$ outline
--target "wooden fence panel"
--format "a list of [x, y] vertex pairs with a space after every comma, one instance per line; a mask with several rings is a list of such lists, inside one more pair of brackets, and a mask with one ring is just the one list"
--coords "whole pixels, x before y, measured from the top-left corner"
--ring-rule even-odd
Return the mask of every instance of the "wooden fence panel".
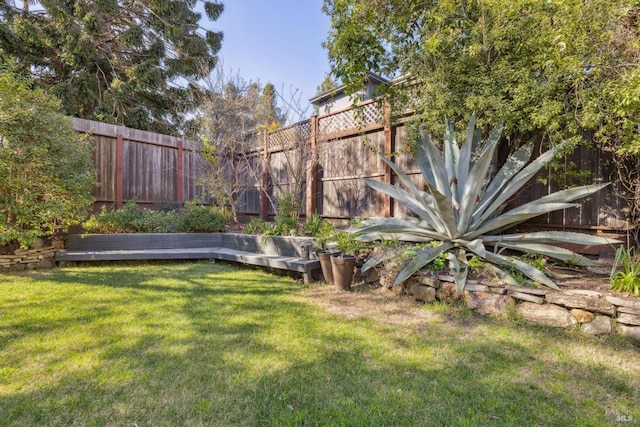
[[93, 162], [97, 170], [97, 184], [94, 188], [93, 195], [98, 203], [110, 203], [115, 201], [116, 197], [116, 150], [115, 139], [103, 136], [96, 136], [92, 138], [95, 140], [92, 156]]

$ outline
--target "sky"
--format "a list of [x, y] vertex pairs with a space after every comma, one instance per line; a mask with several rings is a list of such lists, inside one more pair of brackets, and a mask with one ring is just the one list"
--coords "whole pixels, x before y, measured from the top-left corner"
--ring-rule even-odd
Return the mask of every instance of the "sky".
[[308, 99], [314, 96], [318, 87], [330, 69], [326, 50], [320, 45], [326, 40], [330, 23], [329, 17], [321, 13], [322, 0], [222, 0], [224, 11], [217, 21], [208, 21], [205, 15], [201, 24], [205, 28], [224, 32], [224, 37], [219, 55], [224, 65], [225, 72], [238, 73], [246, 81], [259, 81], [263, 86], [270, 81], [287, 101], [299, 97], [305, 108], [308, 104]]

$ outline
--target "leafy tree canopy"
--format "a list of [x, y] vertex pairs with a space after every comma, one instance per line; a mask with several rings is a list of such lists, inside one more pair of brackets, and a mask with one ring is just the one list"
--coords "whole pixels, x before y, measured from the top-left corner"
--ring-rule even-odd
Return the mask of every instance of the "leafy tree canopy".
[[[197, 0], [56, 0], [27, 1], [0, 0], [0, 61], [34, 78], [41, 87], [51, 90], [61, 101], [65, 114], [166, 133], [177, 133], [183, 125], [185, 113], [193, 107], [195, 86], [189, 83], [209, 74], [216, 63], [216, 55], [222, 42], [222, 33], [202, 30], [198, 25], [202, 15], [196, 11]], [[205, 10], [209, 20], [216, 20], [223, 11], [223, 5], [216, 0], [208, 1], [204, 0]]]
[[485, 130], [504, 118], [506, 134], [516, 143], [532, 139], [554, 142], [564, 139], [579, 140], [588, 132], [601, 144], [614, 148], [619, 154], [640, 153], [640, 134], [637, 130], [640, 111], [639, 22], [640, 10], [636, 0], [555, 0], [547, 1], [513, 0], [428, 1], [424, 0], [325, 0], [323, 9], [332, 19], [331, 29], [325, 46], [328, 50], [334, 73], [355, 92], [369, 71], [390, 77], [405, 76], [398, 84], [389, 88], [396, 111], [406, 111], [405, 107], [414, 108], [430, 132], [441, 133], [445, 116], [457, 120], [468, 120], [472, 111], [478, 112], [478, 124]]
[[6, 72], [0, 72], [0, 245], [17, 242], [23, 247], [29, 247], [38, 237], [49, 236], [65, 231], [72, 225], [77, 224], [84, 219], [93, 201], [91, 189], [95, 181], [95, 172], [91, 158], [91, 147], [86, 137], [82, 138], [72, 127], [69, 119], [60, 112], [60, 102], [40, 89], [32, 90], [25, 82]]

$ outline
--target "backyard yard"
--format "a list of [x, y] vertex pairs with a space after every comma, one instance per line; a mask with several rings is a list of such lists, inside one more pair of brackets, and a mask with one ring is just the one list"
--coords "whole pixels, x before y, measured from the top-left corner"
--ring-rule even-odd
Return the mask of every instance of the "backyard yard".
[[14, 273], [0, 273], [0, 426], [63, 425], [112, 426], [239, 425], [478, 425], [568, 426], [634, 425], [640, 421], [640, 350], [635, 342], [616, 335], [594, 337], [575, 332], [530, 325], [513, 318], [483, 317], [461, 306], [421, 305], [378, 289], [358, 289], [345, 295], [321, 284], [306, 285], [258, 270], [205, 262], [191, 263], [106, 264]]

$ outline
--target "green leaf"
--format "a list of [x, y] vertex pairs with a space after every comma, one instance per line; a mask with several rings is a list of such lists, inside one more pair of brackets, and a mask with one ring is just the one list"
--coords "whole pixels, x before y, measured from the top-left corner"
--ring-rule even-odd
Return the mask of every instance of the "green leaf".
[[565, 144], [559, 144], [559, 145], [542, 154], [536, 159], [514, 176], [484, 212], [479, 210], [474, 213], [471, 222], [470, 229], [476, 229], [485, 221], [496, 213], [500, 206], [504, 203], [526, 184], [536, 173], [552, 160], [555, 155]]
[[436, 258], [441, 253], [452, 248], [454, 246], [449, 242], [445, 242], [433, 248], [426, 248], [417, 253], [405, 266], [400, 272], [396, 278], [393, 285], [394, 287], [402, 283], [417, 271]]
[[464, 187], [461, 208], [457, 226], [457, 230], [460, 236], [468, 230], [471, 217], [473, 212], [476, 207], [476, 202], [479, 197], [480, 192], [484, 184], [484, 181], [493, 160], [495, 150], [500, 137], [500, 130], [502, 126], [501, 124], [495, 127], [487, 141], [481, 155], [472, 168], [468, 177], [467, 181], [463, 183]]
[[422, 219], [429, 223], [434, 230], [444, 233], [446, 232], [446, 227], [438, 216], [438, 215], [431, 211], [413, 197], [405, 190], [395, 186], [371, 179], [365, 177], [364, 182], [374, 189], [390, 196], [406, 206], [410, 210]]
[[600, 245], [621, 243], [620, 241], [599, 236], [573, 232], [559, 231], [543, 231], [536, 232], [490, 236], [483, 236], [482, 240], [486, 243], [499, 242], [548, 243], [571, 243], [581, 245]]
[[492, 201], [497, 197], [504, 186], [506, 186], [510, 179], [524, 167], [530, 159], [534, 148], [533, 140], [518, 149], [514, 154], [509, 157], [503, 166], [493, 179], [485, 191], [479, 202], [475, 208], [474, 213], [479, 212], [483, 212]]
[[513, 209], [493, 219], [486, 222], [484, 226], [463, 236], [466, 239], [474, 239], [484, 234], [489, 233], [494, 234], [504, 229], [540, 215], [548, 213], [553, 211], [575, 207], [578, 205], [570, 203], [548, 203], [546, 204], [527, 204]]
[[507, 267], [515, 268], [536, 282], [543, 284], [555, 290], [560, 290], [558, 286], [549, 278], [533, 266], [516, 259], [498, 254], [487, 252], [486, 260], [495, 264]]
[[443, 157], [429, 136], [421, 131], [421, 138], [417, 146], [417, 163], [428, 183], [435, 187], [439, 192], [449, 199], [451, 198], [451, 194]]
[[474, 142], [474, 137], [476, 117], [475, 112], [474, 112], [471, 117], [468, 124], [465, 143], [460, 151], [458, 163], [458, 180], [461, 185], [465, 185], [467, 181], [471, 164], [471, 159]]
[[468, 265], [462, 262], [452, 253], [447, 253], [447, 259], [449, 262], [449, 266], [455, 282], [458, 293], [462, 293], [464, 290], [468, 273]]
[[599, 264], [585, 257], [566, 249], [550, 245], [538, 243], [500, 243], [499, 246], [505, 248], [525, 253], [531, 253], [548, 256], [565, 262], [571, 262], [581, 266], [598, 266]]

